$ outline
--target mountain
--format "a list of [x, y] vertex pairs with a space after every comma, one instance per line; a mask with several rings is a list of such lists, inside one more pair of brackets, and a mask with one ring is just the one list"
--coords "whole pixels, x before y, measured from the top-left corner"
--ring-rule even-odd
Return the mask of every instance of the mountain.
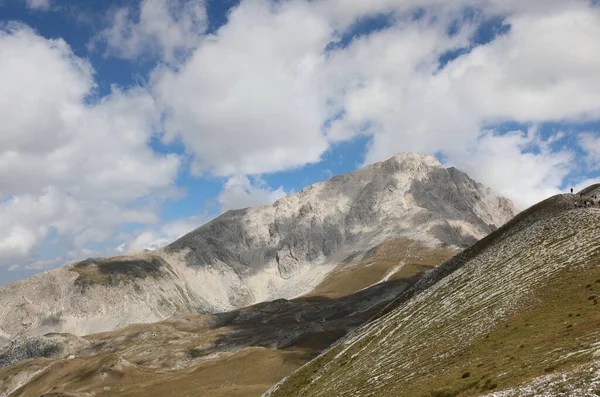
[[37, 275], [29, 279], [0, 287], [0, 336], [7, 340], [19, 335], [40, 335], [50, 332], [66, 332], [78, 335], [114, 330], [131, 324], [156, 322], [180, 313], [213, 313], [231, 310], [269, 300], [294, 298], [315, 290], [339, 296], [342, 289], [349, 294], [391, 276], [398, 270], [399, 262], [374, 267], [362, 283], [347, 275], [360, 271], [356, 264], [364, 260], [376, 248], [393, 239], [403, 238], [426, 247], [465, 248], [511, 219], [515, 212], [511, 202], [472, 180], [465, 174], [453, 168], [446, 169], [432, 156], [404, 153], [344, 175], [316, 184], [267, 206], [228, 212], [183, 237], [161, 250], [105, 259], [92, 258]]
[[[408, 396], [412, 397], [487, 396], [595, 396], [600, 392], [600, 313], [598, 303], [600, 292], [600, 208], [580, 208], [576, 206], [579, 196], [566, 194], [550, 198], [521, 213], [499, 229], [426, 275], [367, 323], [336, 343], [316, 358], [296, 371], [266, 393], [265, 397], [294, 396]], [[584, 195], [596, 194], [598, 185], [583, 190]]]
[[[354, 293], [336, 298], [313, 295], [290, 300], [281, 299], [228, 312], [209, 315], [189, 314], [152, 324], [138, 324], [114, 331], [78, 337], [67, 334], [49, 334], [37, 337], [16, 338], [6, 349], [0, 349], [0, 397], [50, 396], [54, 397], [97, 396], [163, 396], [171, 394], [201, 396], [258, 396], [294, 370], [312, 359], [328, 346], [369, 319], [422, 277], [423, 273], [433, 268], [455, 251], [442, 248], [430, 248], [402, 239], [388, 241], [370, 253], [364, 262], [355, 263], [360, 268], [378, 267], [388, 261], [406, 260], [405, 264], [387, 280]], [[336, 286], [329, 283], [327, 289]]]

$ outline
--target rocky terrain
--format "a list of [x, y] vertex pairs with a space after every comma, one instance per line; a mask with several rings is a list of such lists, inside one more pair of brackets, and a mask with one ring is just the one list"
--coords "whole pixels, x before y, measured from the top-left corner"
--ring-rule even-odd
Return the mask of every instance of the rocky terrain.
[[[578, 208], [579, 194], [554, 196], [526, 210], [472, 246], [460, 252], [449, 247], [433, 247], [404, 237], [392, 238], [363, 254], [354, 256], [327, 275], [311, 293], [293, 300], [280, 299], [220, 314], [189, 314], [154, 324], [136, 324], [120, 330], [81, 337], [54, 334], [18, 339], [0, 353], [0, 397], [51, 396], [55, 397], [167, 395], [212, 396], [322, 396], [328, 395], [446, 397], [597, 396], [600, 392], [600, 231], [600, 208]], [[584, 190], [584, 195], [591, 195], [599, 186]]]
[[296, 298], [315, 290], [338, 297], [342, 287], [348, 294], [356, 289], [349, 284], [355, 271], [373, 284], [393, 275], [400, 265], [400, 260], [388, 266], [376, 265], [366, 271], [355, 268], [372, 250], [393, 239], [403, 238], [429, 248], [441, 247], [464, 248], [491, 232], [511, 218], [515, 212], [511, 202], [502, 198], [456, 169], [446, 169], [432, 156], [404, 153], [368, 166], [360, 170], [319, 183], [267, 206], [228, 212], [195, 230], [161, 250], [106, 259], [93, 258], [40, 274], [29, 279], [0, 287], [0, 343], [6, 344], [12, 338], [41, 335], [49, 332], [82, 335], [119, 329], [130, 324], [157, 322], [184, 313], [219, 313], [270, 300]]
[[[266, 393], [265, 397], [292, 396], [420, 396], [439, 397], [468, 396], [597, 396], [600, 392], [600, 313], [598, 302], [600, 295], [600, 208], [580, 208], [576, 206], [579, 196], [566, 194], [550, 198], [521, 213], [501, 228], [429, 273], [380, 312], [375, 318], [329, 348], [318, 357], [296, 371]], [[588, 196], [597, 190], [597, 185], [583, 191]]]
[[0, 352], [0, 396], [135, 396], [164, 396], [170, 394], [196, 396], [259, 396], [283, 377], [307, 362], [331, 344], [365, 322], [420, 279], [426, 273], [457, 252], [446, 248], [431, 248], [407, 239], [393, 239], [375, 248], [361, 259], [344, 265], [345, 271], [332, 273], [311, 295], [291, 300], [280, 299], [229, 312], [211, 315], [189, 314], [158, 323], [133, 325], [116, 331], [79, 337], [67, 334], [49, 334], [45, 336], [20, 338]]

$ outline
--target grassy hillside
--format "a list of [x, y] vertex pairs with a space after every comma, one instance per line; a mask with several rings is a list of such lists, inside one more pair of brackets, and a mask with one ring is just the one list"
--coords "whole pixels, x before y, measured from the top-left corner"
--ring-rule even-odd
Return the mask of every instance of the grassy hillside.
[[498, 396], [526, 395], [532, 391], [556, 387], [556, 395], [574, 396], [600, 392], [595, 380], [596, 361], [600, 354], [600, 229], [600, 209], [573, 209], [571, 195], [552, 197], [522, 213], [505, 226], [434, 271], [385, 309], [378, 319], [362, 327], [287, 378], [270, 392], [268, 396], [419, 396], [438, 397], [475, 396], [493, 393]]

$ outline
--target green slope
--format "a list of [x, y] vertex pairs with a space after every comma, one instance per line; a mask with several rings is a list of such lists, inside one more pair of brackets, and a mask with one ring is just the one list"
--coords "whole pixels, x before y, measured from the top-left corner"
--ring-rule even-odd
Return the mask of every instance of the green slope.
[[594, 369], [600, 353], [600, 236], [600, 209], [573, 209], [571, 195], [562, 195], [546, 200], [521, 214], [505, 226], [442, 266], [387, 308], [380, 317], [361, 328], [288, 377], [269, 392], [268, 396], [471, 396], [497, 392], [497, 396], [536, 395], [536, 390], [556, 390], [550, 395], [585, 396], [600, 392]]

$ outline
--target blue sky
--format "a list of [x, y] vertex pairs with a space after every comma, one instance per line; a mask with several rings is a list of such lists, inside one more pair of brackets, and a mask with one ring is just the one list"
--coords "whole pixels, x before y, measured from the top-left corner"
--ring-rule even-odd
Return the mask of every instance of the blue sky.
[[523, 208], [552, 194], [600, 180], [600, 42], [600, 12], [596, 3], [585, 1], [491, 1], [484, 3], [461, 0], [443, 6], [432, 0], [386, 0], [375, 3], [334, 0], [222, 0], [133, 0], [127, 1], [5, 0], [0, 2], [0, 117], [5, 121], [0, 136], [0, 284], [18, 280], [71, 261], [160, 246], [229, 209], [266, 204], [309, 185], [405, 150], [434, 154], [448, 166], [457, 166]]

